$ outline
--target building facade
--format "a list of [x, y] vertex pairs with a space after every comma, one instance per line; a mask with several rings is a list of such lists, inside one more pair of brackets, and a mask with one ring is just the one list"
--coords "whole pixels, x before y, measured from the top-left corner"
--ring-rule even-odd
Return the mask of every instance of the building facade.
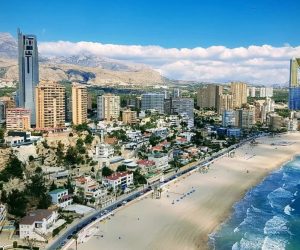
[[39, 76], [38, 53], [37, 40], [35, 35], [28, 35], [22, 34], [18, 29], [18, 54], [19, 76], [19, 87], [17, 97], [17, 101], [18, 107], [29, 109], [31, 112], [31, 122], [34, 126], [36, 124], [35, 99], [35, 88], [39, 81]]
[[231, 85], [231, 93], [233, 97], [233, 104], [234, 108], [241, 108], [243, 103], [244, 104], [247, 103], [247, 85], [246, 83], [238, 82], [232, 82]]
[[58, 218], [58, 213], [55, 211], [53, 211], [45, 209], [39, 209], [32, 212], [31, 212], [26, 216], [21, 219], [19, 224], [20, 238], [21, 239], [34, 239], [38, 241], [47, 241], [52, 235], [52, 233], [54, 229], [54, 225]]
[[103, 183], [105, 186], [112, 187], [114, 190], [119, 189], [124, 190], [128, 187], [133, 184], [133, 173], [127, 172], [117, 172], [109, 176], [103, 178]]
[[30, 120], [31, 116], [31, 112], [29, 109], [19, 108], [10, 108], [6, 110], [6, 126], [7, 130], [29, 130], [31, 125]]
[[60, 129], [65, 127], [65, 87], [55, 82], [41, 82], [36, 88], [36, 127], [41, 130], [46, 129]]
[[217, 108], [219, 100], [219, 94], [220, 96], [223, 92], [223, 86], [210, 84], [205, 87], [199, 89], [197, 95], [197, 106], [199, 106], [201, 108]]
[[217, 108], [216, 106], [218, 114], [222, 114], [225, 110], [232, 110], [234, 108], [233, 105], [233, 96], [228, 94], [223, 94], [218, 96], [219, 101], [217, 103]]
[[129, 110], [131, 109], [127, 109], [122, 112], [122, 120], [124, 124], [130, 124], [128, 125], [135, 124], [137, 123], [137, 112], [135, 111]]
[[235, 111], [233, 110], [225, 110], [223, 111], [222, 120], [222, 126], [227, 127], [231, 127], [235, 126], [236, 122], [235, 121]]
[[67, 206], [72, 204], [73, 200], [71, 195], [69, 195], [68, 190], [69, 189], [56, 189], [49, 192], [50, 197], [51, 195], [52, 203], [61, 208], [63, 208], [67, 207]]
[[81, 85], [73, 84], [72, 87], [72, 121], [74, 125], [77, 125], [82, 124], [87, 122], [87, 91], [86, 87]]
[[289, 90], [289, 103], [288, 105], [290, 110], [300, 110], [300, 58], [294, 58], [290, 60], [290, 71]]
[[97, 115], [99, 120], [105, 120], [109, 121], [116, 120], [119, 118], [120, 114], [120, 97], [112, 94], [106, 94], [97, 97]]
[[141, 98], [141, 110], [145, 111], [148, 110], [155, 110], [159, 112], [160, 113], [164, 113], [164, 98], [165, 98], [164, 94], [156, 93], [145, 93], [147, 94], [142, 94]]

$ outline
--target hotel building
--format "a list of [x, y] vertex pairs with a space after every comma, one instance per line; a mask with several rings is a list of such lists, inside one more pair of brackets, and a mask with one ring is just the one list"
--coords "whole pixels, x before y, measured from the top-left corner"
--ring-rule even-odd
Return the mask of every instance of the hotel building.
[[56, 129], [62, 129], [65, 125], [65, 87], [55, 82], [41, 82], [36, 88], [36, 116], [37, 120], [36, 127], [41, 130]]
[[72, 121], [74, 125], [77, 125], [88, 122], [87, 121], [87, 91], [86, 87], [81, 85], [73, 84], [72, 87]]
[[6, 126], [7, 130], [29, 130], [30, 128], [30, 119], [31, 113], [29, 109], [19, 108], [8, 108], [6, 111]]

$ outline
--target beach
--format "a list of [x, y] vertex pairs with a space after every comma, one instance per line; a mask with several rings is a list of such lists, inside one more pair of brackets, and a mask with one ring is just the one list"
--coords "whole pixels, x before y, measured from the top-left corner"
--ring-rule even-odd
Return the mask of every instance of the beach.
[[[225, 156], [219, 159], [209, 166], [209, 170], [205, 173], [198, 171], [180, 178], [176, 181], [164, 187], [160, 199], [153, 199], [150, 195], [140, 200], [132, 202], [121, 209], [108, 219], [97, 224], [88, 230], [88, 235], [79, 241], [78, 250], [115, 249], [207, 249], [209, 236], [213, 232], [230, 216], [235, 202], [239, 201], [249, 189], [262, 181], [265, 176], [291, 159], [300, 152], [300, 133], [296, 132], [274, 137], [266, 137], [256, 140], [258, 144], [252, 145], [248, 143], [235, 150], [234, 157]], [[75, 244], [68, 248], [75, 249]]]

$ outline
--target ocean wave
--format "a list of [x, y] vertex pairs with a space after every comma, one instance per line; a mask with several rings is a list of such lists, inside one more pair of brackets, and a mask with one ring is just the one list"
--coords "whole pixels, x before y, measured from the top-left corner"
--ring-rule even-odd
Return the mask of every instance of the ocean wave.
[[271, 218], [271, 219], [266, 222], [264, 229], [264, 234], [267, 235], [273, 235], [280, 234], [284, 232], [288, 232], [287, 222], [289, 222], [286, 219], [281, 216], [276, 215]]
[[267, 236], [264, 241], [261, 249], [264, 250], [284, 250], [287, 242], [286, 240], [278, 238], [275, 239]]
[[289, 205], [285, 206], [284, 211], [284, 213], [287, 215], [291, 215], [291, 212], [295, 210], [294, 209], [290, 207], [292, 206]]

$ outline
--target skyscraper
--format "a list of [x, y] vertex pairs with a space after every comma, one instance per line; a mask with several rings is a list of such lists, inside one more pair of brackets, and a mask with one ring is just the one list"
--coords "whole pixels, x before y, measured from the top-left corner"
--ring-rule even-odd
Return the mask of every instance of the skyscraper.
[[65, 87], [55, 82], [41, 82], [36, 88], [36, 119], [37, 117], [36, 127], [42, 130], [45, 129], [62, 129], [65, 125]]
[[109, 121], [118, 119], [120, 114], [120, 97], [112, 94], [106, 94], [97, 97], [97, 115], [99, 120], [103, 120], [102, 119]]
[[87, 120], [87, 91], [86, 87], [81, 85], [73, 84], [72, 87], [72, 120], [74, 125], [78, 125], [86, 122]]
[[31, 111], [31, 124], [36, 125], [35, 99], [35, 88], [39, 81], [39, 74], [38, 55], [37, 40], [35, 35], [23, 35], [18, 29], [18, 53], [19, 75], [19, 86], [17, 100], [18, 107], [22, 107]]
[[223, 92], [223, 86], [210, 84], [205, 87], [199, 89], [197, 95], [197, 105], [201, 108], [217, 108], [219, 100], [219, 94], [220, 96]]
[[294, 58], [290, 60], [290, 72], [289, 91], [289, 109], [292, 110], [300, 110], [300, 58]]
[[225, 110], [233, 110], [233, 96], [228, 94], [221, 94], [223, 95], [219, 95], [218, 98], [219, 99], [217, 107], [216, 106], [218, 114], [222, 114]]
[[147, 94], [142, 94], [141, 107], [141, 108], [143, 111], [148, 110], [152, 110], [150, 109], [156, 110], [160, 113], [164, 113], [164, 98], [165, 98], [164, 94], [158, 93], [145, 93]]
[[233, 98], [233, 104], [234, 108], [241, 108], [243, 103], [244, 104], [247, 103], [247, 85], [246, 83], [238, 82], [232, 82], [231, 85], [231, 91]]

